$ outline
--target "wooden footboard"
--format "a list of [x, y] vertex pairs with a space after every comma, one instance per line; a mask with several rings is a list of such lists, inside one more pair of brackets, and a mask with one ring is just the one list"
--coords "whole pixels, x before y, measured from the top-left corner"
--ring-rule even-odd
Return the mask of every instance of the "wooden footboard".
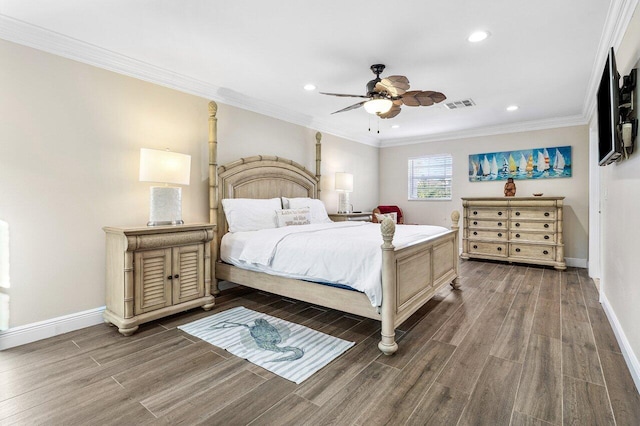
[[458, 275], [458, 228], [459, 212], [455, 211], [451, 214], [452, 230], [437, 237], [423, 240], [401, 247], [394, 247], [392, 241], [396, 226], [390, 218], [382, 221], [381, 230], [384, 242], [382, 246], [383, 256], [382, 274], [383, 300], [381, 310], [381, 341], [378, 346], [384, 354], [391, 355], [398, 349], [395, 340], [395, 329], [444, 287], [449, 284], [455, 287]]

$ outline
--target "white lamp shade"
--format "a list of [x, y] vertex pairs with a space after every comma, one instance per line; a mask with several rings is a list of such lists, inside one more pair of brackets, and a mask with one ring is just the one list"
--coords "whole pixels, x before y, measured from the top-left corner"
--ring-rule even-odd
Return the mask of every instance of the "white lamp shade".
[[140, 153], [140, 171], [139, 180], [145, 182], [154, 182], [172, 184], [189, 185], [190, 179], [190, 168], [191, 156], [173, 152], [141, 148]]
[[352, 192], [353, 190], [353, 174], [348, 173], [339, 172], [335, 174], [335, 188], [337, 191]]
[[365, 110], [370, 114], [385, 113], [389, 111], [393, 105], [392, 101], [388, 99], [374, 99], [367, 101], [364, 105]]

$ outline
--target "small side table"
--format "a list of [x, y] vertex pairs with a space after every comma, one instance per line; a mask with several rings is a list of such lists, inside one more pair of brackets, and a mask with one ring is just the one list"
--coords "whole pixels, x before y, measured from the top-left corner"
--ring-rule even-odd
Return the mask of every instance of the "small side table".
[[328, 215], [331, 220], [336, 222], [343, 221], [363, 221], [372, 222], [372, 212], [354, 212], [352, 213], [336, 213]]

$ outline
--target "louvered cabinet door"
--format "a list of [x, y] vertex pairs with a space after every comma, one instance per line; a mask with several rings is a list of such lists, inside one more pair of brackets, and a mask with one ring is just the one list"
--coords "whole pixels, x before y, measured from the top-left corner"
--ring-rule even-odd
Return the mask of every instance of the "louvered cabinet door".
[[202, 244], [174, 247], [172, 252], [173, 274], [173, 304], [180, 303], [202, 297], [205, 293], [204, 277], [202, 273], [204, 270], [203, 264], [204, 260], [204, 245]]
[[135, 253], [135, 315], [155, 310], [172, 305], [172, 268], [172, 248], [141, 251]]

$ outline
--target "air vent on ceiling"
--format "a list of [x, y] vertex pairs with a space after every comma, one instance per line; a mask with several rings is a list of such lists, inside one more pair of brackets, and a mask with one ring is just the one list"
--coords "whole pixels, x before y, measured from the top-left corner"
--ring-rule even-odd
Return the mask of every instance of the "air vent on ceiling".
[[466, 108], [470, 107], [475, 106], [475, 103], [471, 98], [453, 102], [445, 103], [445, 107], [450, 110], [457, 109]]

